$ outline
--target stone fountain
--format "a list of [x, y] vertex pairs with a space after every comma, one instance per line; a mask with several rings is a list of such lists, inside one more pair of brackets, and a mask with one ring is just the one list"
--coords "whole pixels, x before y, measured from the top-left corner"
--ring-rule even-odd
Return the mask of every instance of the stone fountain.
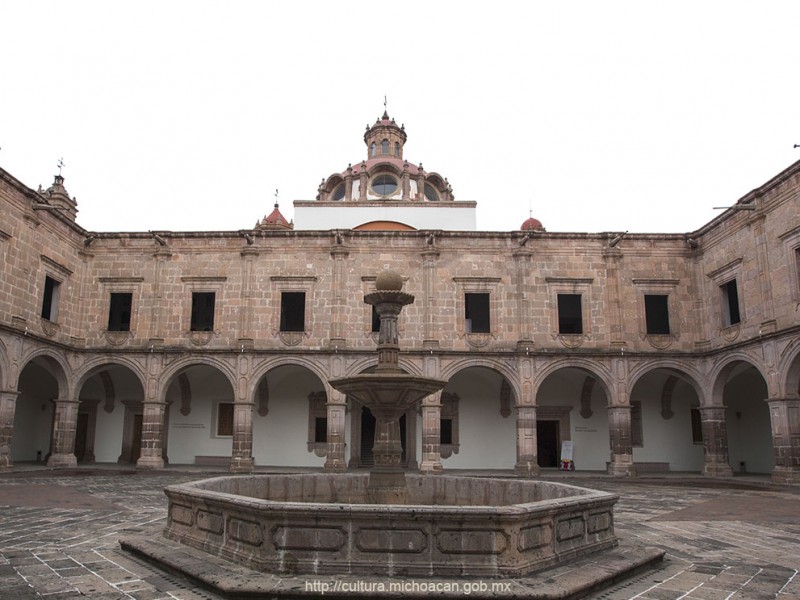
[[[413, 296], [402, 291], [402, 279], [397, 273], [385, 272], [376, 278], [376, 292], [366, 295], [364, 301], [374, 306], [380, 318], [378, 365], [374, 372], [329, 381], [332, 386], [370, 409], [376, 417], [375, 468], [369, 473], [316, 473], [219, 477], [165, 488], [169, 503], [163, 542], [149, 537], [122, 541], [124, 548], [203, 582], [216, 590], [235, 595], [275, 593], [275, 597], [302, 596], [309, 577], [372, 576], [400, 582], [409, 577], [450, 578], [456, 577], [515, 578], [522, 582], [536, 573], [617, 546], [613, 515], [617, 495], [557, 483], [513, 478], [487, 478], [430, 474], [405, 474], [401, 467], [400, 415], [446, 385], [446, 381], [407, 374], [398, 367], [399, 348], [397, 322], [403, 306], [413, 303]], [[208, 566], [223, 558], [234, 572], [247, 571], [237, 582], [224, 589], [226, 566]], [[609, 580], [620, 575], [618, 566], [600, 569]], [[638, 556], [630, 568], [638, 568], [644, 562]]]
[[399, 345], [397, 321], [402, 308], [414, 302], [414, 296], [402, 292], [403, 281], [400, 275], [392, 271], [383, 271], [376, 279], [376, 292], [365, 295], [364, 302], [374, 306], [380, 319], [378, 346], [378, 365], [373, 372], [328, 381], [333, 387], [355, 401], [370, 409], [376, 420], [374, 448], [374, 467], [370, 474], [368, 488], [369, 502], [376, 504], [408, 504], [408, 493], [404, 471], [401, 465], [402, 449], [400, 433], [400, 417], [410, 409], [417, 407], [422, 399], [446, 386], [446, 381], [407, 374], [399, 368]]

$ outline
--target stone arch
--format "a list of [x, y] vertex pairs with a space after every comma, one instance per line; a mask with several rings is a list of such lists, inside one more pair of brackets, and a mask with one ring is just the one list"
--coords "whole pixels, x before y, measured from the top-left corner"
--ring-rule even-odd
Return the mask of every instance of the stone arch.
[[398, 166], [387, 160], [380, 160], [375, 163], [372, 166], [368, 171], [368, 176], [371, 180], [372, 177], [381, 173], [389, 173], [399, 177], [402, 176], [402, 167]]
[[444, 468], [510, 468], [517, 462], [517, 412], [514, 407], [519, 405], [520, 390], [517, 373], [502, 362], [484, 358], [471, 358], [447, 365], [440, 378], [448, 381], [440, 396], [440, 444], [439, 451]]
[[705, 381], [704, 375], [697, 369], [683, 362], [669, 359], [657, 359], [643, 362], [634, 366], [629, 373], [629, 388], [632, 392], [637, 383], [646, 375], [656, 370], [661, 369], [668, 371], [675, 377], [691, 386], [695, 391], [702, 406], [704, 395], [704, 386], [700, 383]]
[[781, 378], [780, 384], [781, 388], [780, 393], [787, 398], [794, 398], [800, 396], [800, 340], [795, 340], [786, 348], [780, 362], [779, 371]]
[[306, 368], [319, 378], [327, 390], [328, 387], [327, 382], [329, 374], [320, 361], [302, 356], [280, 356], [268, 358], [254, 366], [248, 382], [247, 398], [252, 399], [256, 396], [258, 386], [262, 378], [277, 367], [286, 366], [297, 366]]
[[97, 356], [86, 362], [76, 374], [73, 397], [79, 400], [76, 433], [75, 454], [78, 462], [115, 462], [133, 464], [138, 459], [141, 446], [141, 427], [136, 428], [136, 415], [141, 415], [145, 391], [145, 379], [143, 367], [135, 360], [122, 356]]
[[522, 397], [522, 391], [520, 387], [516, 370], [510, 367], [502, 361], [495, 361], [485, 358], [470, 357], [456, 361], [446, 366], [442, 370], [440, 378], [449, 381], [461, 371], [474, 367], [483, 367], [494, 371], [503, 376], [508, 382], [512, 389], [514, 398], [518, 400]]
[[655, 471], [678, 471], [701, 472], [704, 464], [704, 447], [696, 425], [700, 422], [705, 388], [696, 380], [701, 374], [679, 361], [668, 359], [658, 359], [637, 365], [630, 374], [631, 432], [633, 459], [639, 474]]
[[158, 382], [158, 392], [157, 397], [160, 402], [165, 402], [167, 392], [174, 379], [183, 371], [191, 367], [200, 366], [205, 366], [218, 370], [228, 381], [235, 395], [237, 388], [237, 383], [234, 369], [227, 363], [223, 360], [212, 357], [188, 357], [176, 361], [165, 368], [160, 375]]
[[766, 473], [771, 472], [774, 467], [773, 435], [769, 408], [766, 401], [769, 395], [769, 385], [762, 366], [749, 355], [741, 352], [735, 352], [719, 361], [712, 371], [712, 381], [711, 406], [719, 407], [724, 415], [724, 430], [727, 442], [727, 460], [733, 472], [749, 472]]
[[328, 410], [328, 400], [331, 389], [327, 383], [326, 374], [321, 364], [315, 360], [297, 356], [287, 356], [265, 361], [259, 365], [250, 382], [250, 397], [254, 402], [252, 426], [252, 456], [255, 464], [262, 465], [304, 467], [322, 467], [327, 454]]
[[728, 354], [714, 365], [709, 376], [709, 380], [711, 384], [711, 396], [705, 399], [715, 405], [722, 405], [722, 393], [725, 386], [729, 380], [743, 365], [754, 368], [761, 376], [767, 384], [769, 380], [762, 365], [755, 361], [751, 355], [741, 352], [737, 352]]
[[76, 396], [80, 391], [87, 380], [96, 375], [106, 367], [113, 366], [125, 367], [135, 375], [143, 390], [145, 389], [146, 378], [145, 371], [141, 364], [130, 358], [122, 356], [116, 356], [112, 358], [105, 356], [98, 356], [90, 359], [75, 373], [74, 392]]
[[19, 371], [20, 375], [27, 365], [35, 361], [40, 365], [45, 367], [57, 381], [59, 390], [59, 396], [66, 396], [70, 391], [71, 370], [64, 356], [54, 352], [48, 348], [38, 348], [30, 353], [21, 361]]
[[609, 368], [601, 363], [577, 357], [570, 357], [552, 361], [540, 369], [536, 369], [533, 393], [535, 398], [542, 383], [551, 375], [559, 370], [566, 368], [575, 368], [586, 372], [594, 377], [600, 385], [610, 402], [613, 397], [613, 377]]

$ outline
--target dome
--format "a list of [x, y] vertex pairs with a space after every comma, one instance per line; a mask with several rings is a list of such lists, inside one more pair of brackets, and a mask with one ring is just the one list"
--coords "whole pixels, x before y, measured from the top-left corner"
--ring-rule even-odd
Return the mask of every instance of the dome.
[[530, 217], [523, 222], [519, 230], [526, 231], [543, 231], [545, 230], [542, 223], [537, 219]]

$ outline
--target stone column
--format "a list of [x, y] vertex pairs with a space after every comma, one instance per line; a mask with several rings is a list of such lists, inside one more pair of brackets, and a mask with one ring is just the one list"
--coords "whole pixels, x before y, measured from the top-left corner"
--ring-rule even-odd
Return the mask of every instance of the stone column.
[[637, 475], [633, 461], [633, 453], [631, 431], [631, 409], [629, 405], [622, 406], [608, 406], [608, 415], [611, 453], [608, 474], [615, 477], [633, 477]]
[[522, 477], [530, 477], [538, 475], [540, 470], [537, 461], [536, 410], [536, 406], [532, 405], [516, 405], [517, 419], [516, 423], [517, 427], [516, 453], [517, 457], [515, 467], [516, 473]]
[[327, 452], [324, 467], [326, 471], [344, 471], [348, 468], [345, 459], [345, 449], [346, 445], [345, 432], [346, 402], [346, 395], [334, 390], [328, 390], [326, 405], [327, 425]]
[[352, 195], [353, 179], [353, 171], [352, 167], [349, 163], [346, 171], [345, 182], [345, 194], [344, 201], [353, 201]]
[[366, 166], [363, 162], [361, 165], [361, 170], [359, 174], [359, 196], [358, 200], [362, 202], [367, 201], [367, 173]]
[[255, 260], [259, 255], [259, 249], [249, 245], [240, 250], [240, 255], [242, 259], [242, 281], [240, 301], [239, 324], [239, 341], [240, 347], [243, 351], [245, 345], [251, 345], [253, 336], [252, 331], [253, 307], [254, 265]]
[[351, 442], [350, 457], [348, 468], [357, 468], [361, 466], [361, 424], [363, 408], [360, 404], [355, 402], [351, 404], [350, 435]]
[[732, 470], [729, 464], [727, 442], [727, 432], [724, 406], [700, 407], [702, 423], [702, 430], [704, 450], [704, 463], [702, 475], [712, 477], [727, 477], [732, 476]]
[[163, 456], [164, 434], [165, 403], [156, 401], [143, 401], [143, 417], [141, 451], [136, 467], [142, 469], [163, 469], [165, 463]]
[[234, 404], [233, 427], [232, 454], [230, 466], [230, 471], [236, 473], [251, 473], [254, 468], [254, 459], [252, 455], [253, 437], [253, 424], [254, 402], [246, 401], [236, 401]]
[[55, 468], [68, 468], [77, 466], [77, 461], [74, 451], [79, 400], [73, 400], [55, 399], [54, 423], [51, 444], [51, 453], [46, 465]]
[[440, 446], [441, 436], [441, 391], [424, 398], [421, 405], [422, 421], [422, 461], [420, 465], [420, 470], [425, 473], [437, 473], [443, 471]]
[[11, 448], [14, 420], [16, 400], [19, 392], [15, 391], [0, 391], [0, 472], [12, 470], [13, 462], [11, 456]]
[[794, 484], [800, 483], [800, 398], [771, 398], [767, 400], [769, 406], [773, 441], [775, 464], [772, 474], [772, 480], [777, 483]]
[[511, 252], [515, 263], [515, 274], [517, 309], [515, 324], [518, 335], [517, 348], [528, 352], [533, 346], [531, 327], [532, 321], [530, 317], [528, 295], [527, 279], [526, 274], [530, 269], [532, 253], [527, 247], [521, 247]]
[[423, 291], [422, 300], [423, 322], [423, 347], [427, 349], [438, 348], [438, 340], [435, 339], [435, 327], [436, 323], [435, 312], [436, 304], [437, 260], [440, 253], [432, 244], [427, 246], [426, 250], [422, 252], [423, 276]]

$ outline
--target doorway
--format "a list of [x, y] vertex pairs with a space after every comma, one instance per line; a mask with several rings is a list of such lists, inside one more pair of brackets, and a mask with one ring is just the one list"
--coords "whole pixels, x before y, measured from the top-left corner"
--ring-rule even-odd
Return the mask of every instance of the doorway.
[[560, 456], [559, 453], [560, 440], [559, 421], [551, 420], [537, 420], [537, 459], [539, 467], [546, 468], [558, 468]]

